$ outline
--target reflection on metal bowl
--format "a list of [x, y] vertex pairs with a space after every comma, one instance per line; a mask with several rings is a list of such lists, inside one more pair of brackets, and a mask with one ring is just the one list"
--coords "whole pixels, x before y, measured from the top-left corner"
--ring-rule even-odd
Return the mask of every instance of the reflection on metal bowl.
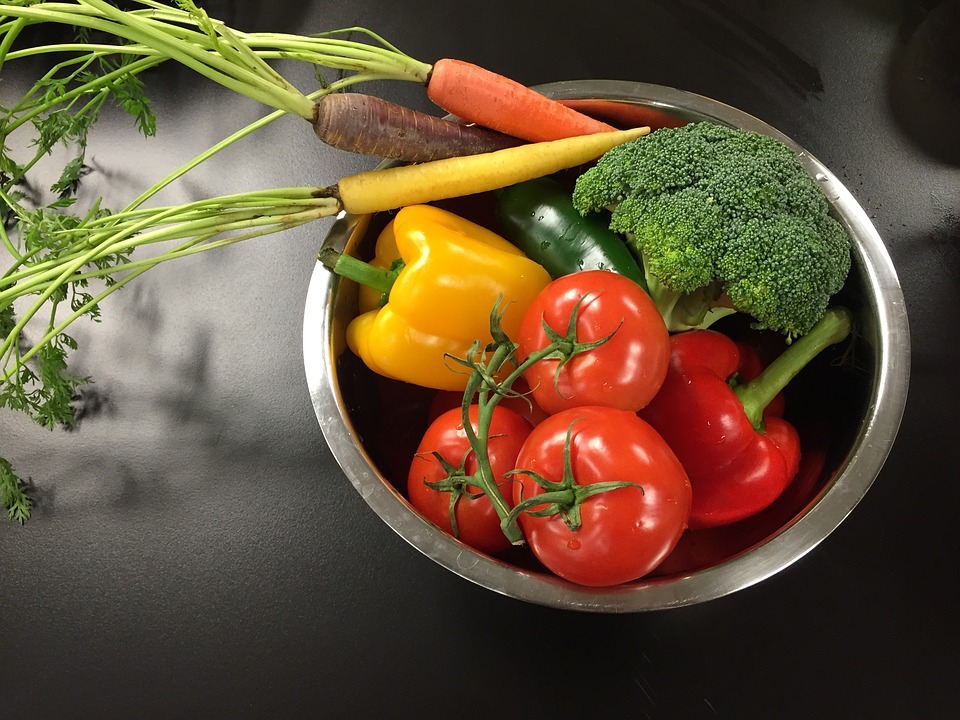
[[[392, 529], [422, 553], [466, 579], [498, 593], [540, 605], [592, 612], [636, 612], [689, 605], [717, 598], [760, 582], [795, 562], [824, 540], [851, 512], [876, 479], [896, 437], [905, 404], [909, 377], [910, 345], [907, 316], [898, 279], [879, 234], [851, 194], [828, 169], [789, 138], [754, 117], [708, 98], [654, 85], [613, 81], [576, 81], [538, 86], [539, 91], [559, 99], [602, 99], [644, 107], [662, 124], [709, 120], [772, 135], [795, 149], [805, 167], [820, 183], [837, 217], [845, 224], [853, 240], [853, 266], [847, 285], [836, 299], [856, 312], [858, 336], [841, 367], [827, 353], [795, 379], [788, 402], [792, 418], [809, 438], [801, 471], [803, 482], [794, 483], [789, 494], [762, 515], [705, 535], [687, 533], [679, 552], [654, 574], [617, 587], [583, 588], [551, 575], [520, 547], [494, 558], [471, 550], [423, 519], [404, 499], [407, 464], [425, 427], [431, 392], [375, 376], [345, 348], [344, 329], [356, 310], [356, 286], [334, 276], [318, 262], [307, 295], [304, 324], [304, 355], [307, 380], [319, 423], [331, 451], [364, 500]], [[364, 254], [385, 218], [342, 215], [336, 222], [325, 242], [336, 249]], [[490, 212], [486, 198], [477, 196], [451, 201], [449, 208], [480, 220]]]

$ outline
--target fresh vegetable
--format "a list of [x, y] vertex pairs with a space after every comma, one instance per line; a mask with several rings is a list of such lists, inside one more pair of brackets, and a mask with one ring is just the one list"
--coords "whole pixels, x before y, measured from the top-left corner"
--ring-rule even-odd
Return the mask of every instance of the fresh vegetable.
[[[618, 582], [650, 572], [687, 521], [680, 484], [666, 510], [656, 481], [635, 476], [637, 446], [650, 440], [636, 426], [600, 403], [636, 410], [656, 391], [657, 362], [637, 350], [636, 342], [648, 350], [667, 336], [663, 320], [637, 285], [645, 280], [628, 249], [596, 240], [602, 259], [564, 257], [571, 278], [587, 262], [620, 271], [595, 273], [630, 285], [648, 304], [610, 309], [611, 290], [587, 290], [552, 315], [543, 309], [526, 337], [517, 318], [550, 273], [507, 242], [462, 242], [477, 231], [462, 219], [440, 221], [423, 203], [516, 185], [524, 181], [592, 161], [616, 145], [649, 133], [645, 127], [618, 134], [510, 81], [458, 60], [421, 64], [364, 29], [377, 45], [343, 39], [344, 30], [313, 37], [234, 31], [185, 0], [176, 8], [148, 0], [125, 12], [102, 0], [5, 3], [0, 14], [0, 63], [51, 53], [58, 61], [24, 97], [0, 110], [0, 190], [5, 222], [0, 237], [13, 262], [0, 279], [0, 358], [3, 366], [0, 405], [27, 411], [47, 428], [70, 420], [72, 391], [88, 379], [70, 376], [65, 359], [74, 342], [64, 331], [78, 317], [97, 318], [100, 300], [161, 262], [299, 225], [343, 210], [359, 214], [401, 208], [390, 234], [419, 212], [418, 240], [397, 239], [369, 266], [346, 257], [323, 257], [343, 274], [375, 279], [370, 311], [351, 326], [352, 348], [385, 375], [435, 387], [441, 371], [464, 389], [462, 406], [443, 421], [459, 431], [459, 450], [448, 457], [427, 437], [420, 459], [441, 473], [430, 479], [411, 465], [411, 497], [429, 489], [423, 512], [466, 542], [489, 549], [523, 542], [518, 524], [560, 521], [573, 536], [566, 553], [582, 543], [607, 555], [587, 584]], [[824, 257], [836, 261], [837, 239], [829, 236], [822, 195], [813, 200], [786, 174], [791, 165], [779, 156], [724, 166], [676, 191], [673, 185], [637, 199], [651, 169], [654, 184], [676, 168], [703, 170], [726, 140], [711, 136], [709, 152], [665, 163], [600, 159], [597, 184], [625, 181], [630, 193], [610, 196], [614, 232], [628, 232], [651, 273], [661, 267], [650, 248], [668, 234], [667, 253], [692, 237], [704, 237], [712, 276], [690, 290], [677, 290], [658, 274], [652, 291], [672, 321], [685, 312], [681, 327], [737, 309], [753, 313], [762, 327], [774, 327], [793, 339], [807, 332], [792, 319], [798, 296], [825, 292], [835, 268], [815, 270]], [[78, 216], [68, 212], [83, 175], [86, 132], [111, 98], [133, 115], [145, 136], [156, 128], [138, 75], [172, 58], [214, 81], [275, 108], [275, 112], [226, 139], [112, 215], [96, 203]], [[341, 148], [423, 163], [349, 177], [328, 188], [294, 188], [246, 193], [179, 206], [142, 209], [161, 188], [230, 143], [286, 112], [306, 118], [320, 137]], [[505, 487], [501, 444], [509, 456], [528, 427], [505, 406], [524, 402], [523, 374], [534, 379], [533, 409], [552, 393], [551, 412], [586, 402], [565, 425], [559, 482], [515, 461], [521, 508], [512, 510], [513, 490]], [[410, 113], [363, 95], [336, 93], [355, 83], [390, 78], [427, 83], [429, 95], [461, 117], [513, 136]], [[29, 172], [59, 142], [78, 151], [51, 190], [61, 198], [38, 211], [21, 205]], [[352, 73], [306, 96], [273, 70], [266, 61], [284, 57]], [[737, 388], [743, 409], [765, 437], [787, 447], [793, 440], [776, 413], [768, 410], [764, 427], [748, 398], [769, 396], [771, 369]], [[56, 22], [97, 34], [99, 40], [14, 49], [19, 34], [32, 24]], [[29, 513], [29, 500], [9, 463], [0, 458], [0, 502], [21, 522]], [[15, 161], [5, 151], [11, 134], [32, 125], [38, 134], [32, 159]], [[442, 253], [427, 239], [437, 227], [459, 239], [444, 245], [474, 252], [476, 266]], [[599, 530], [600, 508], [631, 506], [635, 514], [619, 528]], [[667, 196], [686, 212], [694, 194], [709, 192], [712, 207], [683, 219], [666, 208]], [[604, 437], [586, 443], [594, 413], [618, 429], [617, 442]], [[640, 547], [628, 560], [611, 557], [608, 534], [630, 533], [622, 547]], [[639, 507], [669, 520], [659, 536], [635, 515]], [[623, 452], [604, 464], [584, 458], [603, 443]], [[461, 296], [448, 282], [422, 282], [441, 267], [447, 279], [459, 272]], [[801, 239], [778, 255], [761, 243], [789, 236]], [[171, 244], [148, 258], [130, 258], [134, 248], [153, 243]], [[728, 143], [761, 156], [770, 150], [760, 139]], [[809, 233], [796, 231], [807, 209], [818, 217]], [[483, 507], [484, 535], [474, 535], [474, 510]], [[565, 567], [544, 539], [544, 563]], [[522, 146], [519, 139], [584, 136]], [[756, 198], [772, 196], [782, 206], [774, 212]], [[32, 321], [40, 331], [28, 344], [23, 333]], [[429, 161], [434, 157], [467, 153], [474, 157]], [[609, 469], [623, 465], [629, 477], [611, 476]], [[600, 375], [603, 364], [615, 366], [618, 376]], [[637, 230], [655, 226], [655, 243]], [[764, 182], [768, 170], [787, 188]], [[388, 133], [377, 138], [364, 119]], [[708, 225], [686, 233], [691, 219]], [[402, 285], [403, 273], [422, 279]], [[787, 280], [783, 268], [801, 268]], [[596, 239], [578, 238], [584, 249]]]
[[[450, 356], [449, 360], [459, 365], [468, 374], [461, 404], [461, 427], [476, 461], [476, 470], [472, 475], [470, 484], [479, 488], [490, 500], [500, 518], [500, 528], [512, 545], [523, 544], [523, 538], [515, 512], [509, 508], [511, 504], [500, 488], [490, 460], [488, 447], [493, 437], [491, 428], [494, 412], [502, 401], [523, 400], [522, 378], [526, 369], [543, 358], [561, 351], [571, 359], [582, 353], [591, 352], [605, 341], [583, 343], [578, 340], [576, 322], [567, 322], [567, 333], [522, 362], [518, 362], [516, 356], [517, 345], [504, 331], [502, 321], [506, 307], [501, 297], [493, 306], [489, 318], [489, 333], [491, 341], [476, 340], [462, 359]], [[612, 482], [591, 487], [589, 495], [620, 488], [624, 483]], [[474, 404], [476, 408], [475, 423], [472, 417]]]
[[334, 186], [325, 189], [318, 193], [337, 199], [339, 208], [355, 214], [364, 214], [494, 190], [509, 185], [574, 167], [596, 159], [617, 145], [642, 136], [649, 132], [649, 127], [574, 137], [548, 142], [532, 143], [483, 154], [444, 159], [426, 163], [399, 166], [359, 173], [342, 179]]
[[822, 474], [826, 461], [826, 454], [822, 445], [814, 444], [803, 451], [796, 476], [782, 495], [767, 508], [753, 516], [732, 524], [697, 530], [688, 530], [682, 536], [674, 549], [652, 574], [658, 576], [685, 574], [716, 564], [733, 557], [761, 543], [796, 518], [810, 501], [822, 479]]
[[425, 204], [403, 207], [381, 234], [377, 244], [378, 265], [393, 264], [392, 250], [398, 251], [402, 266], [387, 272], [347, 256], [339, 256], [335, 270], [362, 283], [386, 279], [380, 289], [389, 295], [387, 304], [356, 317], [345, 330], [348, 345], [375, 373], [426, 387], [441, 389], [464, 389], [469, 375], [448, 359], [468, 357], [475, 340], [490, 341], [490, 311], [499, 302], [503, 303], [502, 327], [507, 334], [517, 334], [524, 311], [550, 279], [544, 269], [494, 232], [442, 209]]
[[852, 315], [845, 308], [830, 308], [807, 334], [791, 344], [757, 376], [745, 384], [737, 384], [734, 375], [740, 361], [736, 342], [714, 330], [698, 330], [672, 335], [670, 365], [661, 391], [639, 414], [661, 434], [685, 467], [693, 488], [690, 529], [700, 529], [733, 523], [760, 512], [776, 500], [795, 476], [800, 457], [800, 440], [794, 427], [782, 418], [763, 413], [766, 407], [806, 365], [826, 348], [847, 339], [851, 331]]
[[498, 229], [502, 235], [547, 269], [554, 278], [582, 270], [605, 269], [620, 273], [646, 288], [644, 275], [636, 260], [619, 235], [610, 230], [605, 219], [598, 214], [581, 215], [573, 206], [570, 192], [557, 180], [551, 177], [540, 177], [497, 190], [496, 213]]
[[357, 93], [339, 93], [324, 96], [317, 101], [314, 128], [319, 138], [332, 147], [356, 153], [415, 162], [421, 162], [493, 151], [521, 144], [516, 138], [473, 125], [468, 125], [418, 112], [369, 95]]
[[[478, 467], [478, 461], [464, 429], [462, 409], [457, 407], [443, 413], [429, 425], [410, 466], [407, 487], [408, 499], [427, 519], [466, 544], [486, 553], [497, 553], [511, 546], [500, 525], [501, 518], [491, 500], [474, 482]], [[524, 418], [503, 406], [497, 406], [492, 410], [486, 446], [486, 459], [500, 492], [507, 501], [512, 497], [511, 479], [506, 475], [515, 468], [518, 454], [532, 427]], [[469, 417], [475, 433], [478, 429], [478, 405], [472, 404], [469, 409]]]
[[589, 117], [512, 80], [462, 60], [442, 59], [433, 64], [427, 85], [427, 94], [435, 104], [450, 113], [464, 119], [525, 140], [539, 142], [614, 130], [612, 126]]
[[608, 586], [631, 581], [652, 571], [674, 548], [686, 526], [691, 500], [691, 487], [682, 465], [661, 437], [633, 412], [604, 407], [578, 407], [555, 414], [532, 430], [518, 455], [513, 512], [533, 553], [549, 570], [572, 582], [589, 586]]
[[524, 374], [534, 400], [548, 413], [585, 405], [602, 405], [635, 412], [645, 406], [658, 391], [665, 377], [670, 356], [669, 336], [663, 321], [650, 297], [632, 280], [610, 271], [590, 270], [564, 276], [550, 282], [533, 300], [527, 309], [519, 329], [517, 356], [523, 362], [574, 330], [580, 343], [600, 343], [594, 348], [570, 358], [562, 348], [531, 365]]
[[659, 129], [646, 138], [611, 151], [577, 179], [572, 202], [583, 213], [612, 208], [610, 229], [626, 234], [641, 255], [650, 291], [671, 330], [704, 328], [733, 311], [753, 316], [758, 327], [777, 330], [791, 339], [808, 332], [825, 311], [831, 297], [842, 288], [850, 268], [850, 240], [844, 227], [830, 215], [826, 198], [790, 148], [770, 136], [702, 121], [677, 128]]
[[[177, 7], [150, 0], [138, 0], [136, 10], [122, 10], [103, 0], [77, 0], [59, 3], [4, 4], [1, 28], [0, 61], [48, 53], [67, 54], [68, 80], [80, 82], [72, 92], [95, 96], [106, 86], [69, 67], [82, 66], [92, 58], [118, 56], [128, 60], [126, 79], [169, 58], [229, 89], [284, 112], [297, 115], [315, 124], [317, 117], [316, 98], [359, 83], [386, 80], [414, 81], [426, 86], [428, 96], [436, 105], [470, 123], [474, 123], [529, 141], [537, 142], [614, 129], [502, 76], [459, 60], [443, 59], [431, 64], [415, 60], [367, 29], [349, 28], [308, 36], [274, 33], [248, 33], [233, 29], [221, 21], [211, 18], [191, 0], [177, 0]], [[265, 62], [276, 58], [292, 59], [348, 73], [308, 97]], [[12, 52], [17, 35], [29, 24], [58, 23], [97, 33], [99, 41], [46, 45]], [[377, 42], [372, 44], [342, 38], [352, 33], [362, 33]], [[395, 116], [402, 121], [396, 133], [408, 130], [407, 117]], [[111, 36], [119, 41], [113, 46], [104, 41]]]

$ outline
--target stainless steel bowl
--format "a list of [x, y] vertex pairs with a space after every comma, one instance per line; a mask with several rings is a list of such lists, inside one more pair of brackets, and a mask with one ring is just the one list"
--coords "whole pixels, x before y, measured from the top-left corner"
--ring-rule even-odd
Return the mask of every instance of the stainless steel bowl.
[[[895, 440], [905, 404], [909, 378], [910, 344], [907, 314], [897, 275], [878, 233], [849, 191], [824, 165], [783, 134], [754, 117], [706, 97], [656, 85], [614, 81], [576, 81], [543, 85], [536, 88], [550, 97], [606, 99], [639, 104], [685, 121], [710, 120], [772, 135], [795, 149], [807, 169], [820, 183], [838, 218], [846, 225], [853, 239], [853, 267], [845, 300], [858, 315], [857, 348], [853, 363], [859, 370], [846, 382], [850, 396], [843, 406], [845, 428], [838, 433], [822, 473], [818, 491], [798, 513], [750, 547], [710, 567], [663, 577], [650, 577], [617, 587], [596, 589], [574, 585], [533, 566], [487, 556], [466, 547], [425, 520], [412, 508], [390, 478], [397, 478], [380, 446], [385, 436], [365, 420], [383, 408], [378, 399], [383, 392], [399, 392], [390, 402], [401, 408], [406, 401], [403, 392], [357, 370], [343, 342], [344, 328], [356, 309], [356, 287], [339, 280], [318, 263], [307, 294], [304, 322], [304, 354], [306, 375], [317, 418], [328, 445], [349, 480], [376, 514], [417, 550], [466, 579], [498, 593], [545, 606], [593, 612], [637, 612], [689, 605], [714, 599], [748, 587], [778, 573], [816, 547], [847, 517], [874, 482]], [[325, 242], [339, 250], [354, 251], [367, 235], [371, 217], [340, 216]]]

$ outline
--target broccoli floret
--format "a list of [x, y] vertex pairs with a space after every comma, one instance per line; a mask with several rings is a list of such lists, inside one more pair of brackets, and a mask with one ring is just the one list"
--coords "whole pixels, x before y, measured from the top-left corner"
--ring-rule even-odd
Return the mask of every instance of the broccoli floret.
[[606, 208], [612, 210], [610, 228], [626, 236], [641, 256], [651, 293], [671, 331], [707, 326], [729, 313], [742, 312], [752, 316], [759, 327], [778, 330], [790, 338], [805, 334], [825, 312], [830, 297], [842, 287], [850, 268], [850, 240], [843, 226], [831, 216], [826, 198], [790, 148], [768, 135], [701, 121], [678, 128], [665, 128], [613, 149], [576, 180], [573, 203], [582, 214]]
[[698, 187], [685, 187], [673, 193], [657, 194], [646, 197], [634, 195], [628, 197], [614, 207], [610, 223], [611, 229], [626, 235], [642, 257], [649, 291], [670, 330], [680, 330], [704, 326], [734, 311], [732, 307], [719, 307], [718, 302], [722, 292], [715, 280], [715, 258], [719, 251], [715, 241], [722, 236], [723, 217], [713, 199]]
[[831, 217], [825, 216], [817, 224], [802, 216], [782, 213], [767, 219], [754, 218], [739, 224], [736, 230], [730, 233], [726, 250], [718, 259], [718, 275], [733, 306], [739, 308], [748, 308], [758, 327], [778, 330], [792, 338], [806, 333], [821, 318], [831, 296], [842, 288], [850, 268], [849, 240], [843, 227]]
[[677, 291], [689, 292], [708, 284], [715, 274], [714, 259], [719, 249], [715, 245], [721, 234], [723, 219], [713, 199], [697, 187], [687, 187], [672, 193], [643, 197], [635, 195], [627, 197], [613, 209], [609, 227], [617, 232], [632, 235], [634, 245], [647, 259], [649, 270], [660, 282]]

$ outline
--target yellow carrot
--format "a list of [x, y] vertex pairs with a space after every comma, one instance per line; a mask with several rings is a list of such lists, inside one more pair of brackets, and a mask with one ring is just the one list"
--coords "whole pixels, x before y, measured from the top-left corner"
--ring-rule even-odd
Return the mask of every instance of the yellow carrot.
[[336, 185], [320, 190], [316, 197], [335, 197], [342, 209], [353, 214], [365, 214], [489, 191], [577, 166], [592, 161], [614, 147], [650, 133], [649, 126], [622, 131], [604, 132], [524, 145], [481, 154], [444, 159], [412, 165], [405, 165], [359, 173], [342, 179]]

